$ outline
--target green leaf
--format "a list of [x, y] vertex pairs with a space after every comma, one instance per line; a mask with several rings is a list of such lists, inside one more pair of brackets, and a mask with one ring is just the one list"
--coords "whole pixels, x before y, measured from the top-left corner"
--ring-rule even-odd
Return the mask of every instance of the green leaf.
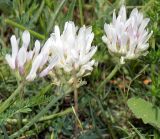
[[73, 19], [73, 14], [76, 2], [76, 0], [73, 0], [70, 5], [69, 8], [67, 15], [65, 17], [63, 25], [66, 21], [68, 21]]
[[52, 84], [47, 85], [46, 87], [42, 88], [42, 89], [37, 95], [37, 97], [42, 96], [43, 96], [52, 88]]
[[45, 1], [42, 1], [40, 6], [36, 13], [35, 14], [33, 19], [32, 17], [32, 21], [31, 19], [30, 23], [36, 23], [38, 20], [43, 10], [45, 5]]
[[51, 18], [48, 25], [47, 29], [47, 33], [49, 33], [51, 30], [54, 24], [56, 18], [60, 12], [60, 11], [63, 7], [63, 6], [66, 1], [67, 0], [62, 0], [57, 7], [54, 12], [55, 13], [51, 13]]
[[5, 0], [0, 0], [0, 10], [4, 12], [6, 14], [7, 14], [11, 13], [13, 9], [12, 8], [12, 2], [9, 0], [7, 0], [3, 1]]
[[152, 103], [146, 101], [140, 98], [132, 98], [130, 99], [129, 99], [127, 103], [129, 107], [135, 115], [137, 118], [141, 118], [146, 125], [147, 123], [158, 128], [160, 128], [160, 109], [152, 104]]
[[30, 108], [24, 108], [18, 111], [19, 112], [24, 113], [28, 113], [32, 111]]

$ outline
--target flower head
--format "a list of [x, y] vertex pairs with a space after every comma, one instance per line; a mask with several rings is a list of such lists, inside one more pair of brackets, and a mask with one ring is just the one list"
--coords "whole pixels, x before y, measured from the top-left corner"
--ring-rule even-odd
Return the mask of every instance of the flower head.
[[103, 36], [102, 39], [107, 45], [109, 51], [112, 55], [116, 55], [115, 54], [120, 57], [121, 64], [123, 64], [126, 62], [123, 60], [128, 59], [133, 59], [137, 58], [142, 55], [146, 54], [146, 50], [148, 49], [149, 45], [148, 41], [152, 34], [152, 30], [150, 34], [147, 28], [146, 30], [146, 26], [147, 26], [149, 22], [149, 18], [143, 18], [143, 14], [139, 12], [138, 11], [136, 8], [132, 10], [132, 11], [128, 19], [127, 20], [126, 10], [125, 6], [122, 6], [119, 11], [117, 19], [116, 17], [115, 10], [113, 13], [113, 18], [112, 23], [104, 25], [104, 28], [106, 35]]
[[[27, 50], [30, 43], [30, 34], [28, 31], [24, 31], [22, 35], [22, 47], [19, 48], [19, 39], [17, 40], [15, 36], [16, 35], [12, 35], [10, 41], [11, 39], [12, 54], [6, 54], [6, 60], [9, 65], [13, 70], [18, 71], [19, 75], [20, 75], [26, 78], [26, 80], [31, 81], [35, 79], [37, 75], [41, 77], [47, 75], [48, 73], [54, 66], [58, 60], [59, 59], [55, 56], [56, 57], [50, 57], [48, 52], [44, 51], [42, 51], [40, 47], [40, 43], [37, 39], [35, 42], [35, 45], [33, 50]], [[36, 73], [39, 72], [38, 74]]]
[[63, 69], [66, 73], [71, 73], [75, 70], [77, 74], [78, 78], [79, 77], [89, 74], [93, 69], [93, 65], [95, 65], [95, 60], [92, 60], [93, 55], [94, 55], [97, 50], [97, 47], [95, 46], [91, 46], [94, 36], [94, 34], [91, 27], [88, 27], [88, 28], [84, 26], [79, 29], [79, 31], [78, 32], [78, 27], [75, 26], [73, 22], [69, 21], [70, 22], [66, 22], [62, 34], [60, 34], [60, 30], [58, 26], [55, 26], [54, 31], [51, 35], [51, 37], [49, 38], [51, 42], [51, 48], [53, 53], [57, 53], [59, 58], [59, 62], [54, 66], [57, 68]]

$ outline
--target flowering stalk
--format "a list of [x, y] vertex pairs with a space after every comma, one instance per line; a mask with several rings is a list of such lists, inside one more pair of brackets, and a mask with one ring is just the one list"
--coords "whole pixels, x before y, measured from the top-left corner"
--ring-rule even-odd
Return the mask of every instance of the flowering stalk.
[[[18, 121], [18, 127], [21, 128], [22, 126], [22, 120], [23, 118], [21, 112], [19, 112], [17, 116], [19, 120]], [[23, 86], [19, 93], [19, 99], [22, 101], [24, 98], [24, 86]], [[24, 82], [20, 80], [19, 82], [18, 80], [18, 86], [22, 83], [20, 82]]]
[[[75, 112], [78, 118], [78, 95], [77, 82], [76, 71], [74, 70], [73, 76], [74, 80], [73, 78], [74, 82], [73, 80], [74, 95], [74, 106]], [[75, 132], [74, 130], [75, 137], [77, 137], [78, 131], [78, 122], [76, 118], [75, 117], [76, 122], [75, 123]]]
[[0, 113], [4, 112], [10, 105], [12, 100], [18, 95], [23, 88], [24, 86], [24, 82], [20, 83], [22, 84], [19, 84], [18, 88], [12, 93], [10, 97], [1, 104], [0, 109]]
[[[51, 47], [50, 48], [53, 54], [58, 53], [58, 57], [59, 59], [56, 65], [55, 64], [55, 69], [56, 69], [54, 74], [56, 75], [55, 77], [63, 75], [61, 74], [66, 74], [67, 82], [70, 86], [71, 84], [74, 89], [74, 106], [76, 115], [78, 115], [78, 92], [77, 87], [78, 89], [79, 84], [81, 84], [82, 77], [86, 76], [91, 74], [92, 71], [94, 66], [98, 63], [93, 59], [92, 58], [94, 54], [95, 54], [97, 50], [97, 46], [92, 46], [92, 42], [94, 37], [94, 33], [92, 31], [92, 27], [87, 27], [84, 25], [80, 28], [76, 27], [73, 21], [69, 21], [65, 23], [65, 24], [63, 32], [61, 34], [59, 27], [56, 25], [53, 32], [48, 40], [48, 45], [45, 46]], [[76, 118], [75, 127], [75, 137], [77, 137], [78, 129], [78, 125], [79, 125], [77, 120]], [[64, 82], [63, 78], [60, 82]]]

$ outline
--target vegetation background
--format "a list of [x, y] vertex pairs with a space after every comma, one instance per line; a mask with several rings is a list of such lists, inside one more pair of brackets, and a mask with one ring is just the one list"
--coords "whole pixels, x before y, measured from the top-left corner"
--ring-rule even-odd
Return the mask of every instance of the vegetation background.
[[[0, 0], [0, 103], [8, 97], [16, 89], [17, 85], [16, 80], [12, 74], [10, 69], [5, 60], [5, 54], [10, 51], [10, 37], [13, 33], [20, 37], [24, 29], [30, 29], [32, 36], [32, 44], [37, 38], [43, 43], [52, 31], [55, 24], [57, 24], [63, 29], [64, 23], [69, 20], [74, 21], [77, 25], [81, 26], [84, 24], [88, 26], [92, 26], [95, 37], [93, 44], [98, 46], [98, 51], [95, 56], [95, 58], [99, 63], [90, 76], [83, 78], [88, 83], [79, 89], [79, 116], [80, 124], [83, 128], [80, 127], [80, 134], [79, 139], [92, 139], [109, 138], [114, 139], [123, 138], [149, 138], [160, 139], [159, 128], [150, 124], [145, 124], [141, 118], [137, 118], [128, 107], [127, 102], [128, 99], [134, 97], [138, 97], [146, 100], [152, 104], [153, 106], [160, 107], [160, 38], [160, 0], [126, 0], [125, 2], [127, 9], [128, 15], [133, 8], [137, 7], [145, 16], [150, 18], [149, 30], [153, 30], [153, 34], [150, 40], [149, 54], [146, 56], [126, 63], [116, 74], [113, 79], [97, 90], [98, 87], [105, 78], [112, 70], [116, 64], [114, 60], [108, 52], [105, 44], [103, 43], [101, 38], [104, 34], [103, 27], [105, 22], [109, 23], [112, 19], [112, 13], [115, 8], [117, 12], [123, 2], [119, 0]], [[19, 129], [19, 125], [11, 119], [16, 119], [16, 114], [20, 112], [23, 114], [24, 120], [23, 124], [27, 123], [27, 119], [31, 119], [50, 101], [52, 96], [56, 90], [49, 77], [44, 78], [46, 79], [40, 79], [28, 84], [25, 88], [25, 99], [21, 100], [17, 99], [15, 103], [8, 108], [6, 112], [0, 115], [0, 124], [2, 128], [0, 130], [0, 139], [6, 137]], [[75, 116], [72, 110], [73, 101], [71, 96], [68, 96], [59, 101], [48, 111], [47, 115], [55, 115], [48, 120], [42, 119], [36, 123], [27, 131], [23, 134], [20, 138], [54, 139], [65, 139], [72, 138], [74, 130]], [[149, 112], [147, 116], [151, 115]]]

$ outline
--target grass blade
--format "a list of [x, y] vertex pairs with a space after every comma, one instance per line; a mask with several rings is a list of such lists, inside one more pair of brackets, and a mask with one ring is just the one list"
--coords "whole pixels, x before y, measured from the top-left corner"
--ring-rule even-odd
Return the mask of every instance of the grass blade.
[[54, 14], [51, 15], [51, 21], [50, 19], [49, 24], [47, 30], [47, 35], [49, 33], [52, 28], [53, 25], [55, 20], [58, 15], [58, 14], [62, 8], [66, 0], [62, 0], [61, 2], [55, 11]]

